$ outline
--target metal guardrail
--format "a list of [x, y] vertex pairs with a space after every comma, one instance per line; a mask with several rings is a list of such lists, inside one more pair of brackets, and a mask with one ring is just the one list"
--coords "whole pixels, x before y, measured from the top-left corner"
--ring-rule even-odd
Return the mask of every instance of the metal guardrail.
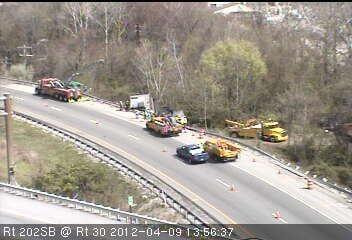
[[21, 83], [29, 85], [36, 85], [36, 83], [31, 81], [18, 79], [12, 78], [1, 76], [0, 77], [0, 78], [12, 81]]
[[147, 224], [173, 224], [173, 223], [149, 217], [123, 211], [109, 207], [102, 206], [87, 202], [60, 196], [36, 190], [4, 183], [0, 183], [0, 189], [5, 192], [19, 196], [27, 197], [27, 198], [39, 200], [60, 205], [95, 214], [113, 219], [116, 219], [118, 223], [124, 223]]
[[[93, 95], [88, 94], [84, 93], [82, 94], [85, 96], [91, 98], [98, 101], [102, 103], [106, 103], [107, 104], [115, 107], [120, 108], [120, 106], [112, 101], [100, 98]], [[37, 83], [31, 81], [18, 79], [12, 78], [1, 76], [0, 75], [0, 79], [3, 79], [11, 81], [16, 82], [27, 85], [37, 85]]]
[[160, 198], [167, 204], [173, 208], [182, 215], [192, 224], [197, 225], [207, 225], [210, 218], [215, 223], [219, 223], [216, 219], [212, 217], [204, 210], [199, 207], [196, 214], [193, 205], [191, 210], [190, 206], [185, 206], [186, 199], [189, 199], [176, 190], [177, 194], [182, 195], [182, 199], [178, 200], [175, 199], [170, 192], [164, 190], [155, 183], [149, 180], [140, 173], [123, 163], [119, 158], [125, 158], [122, 156], [116, 157], [106, 152], [104, 148], [89, 141], [89, 140], [65, 130], [43, 121], [19, 112], [14, 112], [15, 117], [26, 121], [58, 136], [75, 144], [79, 148], [100, 160], [110, 166], [114, 167], [122, 174], [130, 177], [145, 188], [150, 190], [150, 192]]
[[[73, 142], [78, 147], [118, 170], [124, 175], [128, 175], [144, 187], [148, 189], [186, 218], [191, 223], [197, 225], [206, 225], [210, 223], [219, 223], [219, 221], [200, 206], [196, 204], [190, 199], [178, 190], [164, 182], [167, 187], [173, 190], [170, 192], [162, 189], [154, 183], [135, 170], [132, 169], [119, 159], [126, 159], [121, 155], [117, 158], [107, 153], [105, 148], [82, 137], [43, 121], [19, 112], [14, 112], [16, 116], [27, 120], [31, 123], [34, 123], [40, 127], [44, 128], [65, 139]], [[14, 82], [30, 85], [36, 85], [33, 82], [0, 76], [0, 78]], [[115, 107], [119, 107], [113, 102], [89, 95], [85, 95], [99, 101]], [[173, 192], [182, 197], [177, 201], [173, 196]], [[152, 176], [158, 177], [151, 173]], [[163, 182], [161, 178], [159, 182]], [[114, 155], [118, 155], [115, 152]]]
[[103, 99], [89, 94], [83, 94], [83, 95], [93, 99], [102, 103], [104, 103], [115, 107], [119, 109], [120, 109], [120, 105], [115, 103], [112, 101]]
[[[224, 136], [218, 133], [210, 131], [209, 131], [205, 133], [207, 134], [216, 137], [218, 137], [233, 141], [250, 149], [258, 152], [270, 158], [274, 164], [284, 169], [301, 177], [308, 177], [310, 173], [314, 179], [313, 182], [318, 185], [324, 188], [332, 188], [339, 191], [348, 194], [351, 198], [352, 196], [352, 190], [350, 189], [339, 186], [335, 183], [332, 183], [328, 182], [327, 178], [323, 177], [320, 179], [316, 177], [318, 176], [307, 171], [303, 173], [303, 172], [299, 171], [300, 167], [296, 165], [290, 163], [286, 163], [285, 161], [274, 156], [256, 147], [250, 145], [231, 137]], [[200, 129], [192, 127], [187, 126], [186, 128], [189, 130], [194, 131], [199, 133]], [[289, 166], [293, 166], [295, 168], [293, 168]]]
[[[298, 171], [300, 167], [290, 163], [286, 163], [285, 161], [274, 156], [260, 149], [250, 145], [231, 137], [224, 136], [218, 133], [210, 131], [207, 131], [206, 134], [213, 136], [222, 138], [230, 140], [235, 142], [248, 148], [258, 152], [270, 158], [274, 164], [284, 169], [301, 177], [307, 177], [310, 175], [314, 178], [313, 182], [318, 185], [324, 188], [330, 189], [334, 189], [342, 193], [345, 193], [352, 197], [352, 190], [345, 187], [338, 186], [338, 184], [336, 183], [329, 182], [327, 178], [323, 177], [321, 179], [317, 178], [317, 175], [312, 173], [308, 171], [304, 172]], [[89, 97], [103, 103], [119, 108], [119, 106], [111, 101], [107, 100], [94, 96], [86, 94]], [[35, 84], [29, 81], [9, 78], [5, 77], [0, 77], [8, 80], [22, 83], [27, 84]], [[186, 128], [192, 131], [199, 132], [201, 130], [196, 128], [187, 126]], [[296, 168], [289, 167], [293, 166]]]

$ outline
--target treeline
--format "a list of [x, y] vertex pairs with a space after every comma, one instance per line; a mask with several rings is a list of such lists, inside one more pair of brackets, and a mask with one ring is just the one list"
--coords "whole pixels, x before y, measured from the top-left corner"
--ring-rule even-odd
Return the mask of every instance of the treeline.
[[185, 111], [192, 123], [204, 124], [205, 117], [209, 127], [222, 127], [225, 118], [236, 119], [251, 117], [277, 118], [288, 130], [290, 138], [287, 151], [292, 160], [308, 165], [322, 174], [326, 174], [347, 184], [352, 185], [351, 175], [352, 158], [344, 144], [337, 144], [336, 138], [341, 136], [323, 132], [321, 125], [352, 122], [351, 42], [352, 22], [351, 18], [352, 8], [350, 3], [291, 3], [306, 15], [308, 20], [298, 20], [291, 17], [285, 18], [282, 23], [270, 24], [258, 17], [225, 16], [215, 15], [205, 2], [165, 3], [76, 3], [5, 3], [0, 8], [0, 53], [4, 56], [11, 51], [13, 64], [24, 62], [14, 49], [25, 44], [32, 46], [34, 55], [28, 64], [34, 69], [34, 79], [46, 76], [54, 76], [63, 79], [88, 64], [104, 58], [105, 64], [81, 76], [79, 80], [89, 85], [94, 94], [114, 100], [126, 100], [130, 94], [151, 92], [158, 106], [168, 106]]

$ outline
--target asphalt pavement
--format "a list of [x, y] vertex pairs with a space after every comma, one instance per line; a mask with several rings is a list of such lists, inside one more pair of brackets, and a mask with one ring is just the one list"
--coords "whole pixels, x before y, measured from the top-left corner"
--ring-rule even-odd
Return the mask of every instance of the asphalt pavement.
[[3, 224], [94, 224], [112, 224], [117, 223], [116, 220], [111, 219], [94, 214], [58, 205], [14, 195], [0, 191], [0, 223]]
[[[182, 192], [187, 193], [193, 198], [194, 202], [206, 209], [224, 223], [257, 224], [283, 224], [287, 223], [294, 224], [334, 224], [332, 221], [296, 199], [241, 170], [232, 166], [228, 163], [209, 163], [197, 165], [189, 165], [175, 156], [175, 149], [182, 144], [175, 138], [163, 138], [156, 135], [139, 126], [117, 118], [84, 107], [79, 104], [70, 104], [44, 98], [20, 91], [5, 89], [16, 97], [14, 110], [38, 116], [44, 120], [70, 127], [78, 132], [93, 136], [103, 142], [129, 153], [136, 159], [157, 170], [153, 174], [162, 175], [164, 179], [173, 180], [168, 183]], [[310, 225], [306, 225], [305, 234], [317, 236], [321, 239], [328, 239], [342, 229], [338, 226], [332, 230], [316, 229]], [[265, 231], [264, 237], [279, 239], [283, 235]], [[229, 191], [226, 182], [234, 182], [239, 191]], [[283, 222], [278, 221], [272, 214], [279, 210], [282, 216]], [[244, 228], [251, 232], [257, 232], [258, 228], [247, 224]]]

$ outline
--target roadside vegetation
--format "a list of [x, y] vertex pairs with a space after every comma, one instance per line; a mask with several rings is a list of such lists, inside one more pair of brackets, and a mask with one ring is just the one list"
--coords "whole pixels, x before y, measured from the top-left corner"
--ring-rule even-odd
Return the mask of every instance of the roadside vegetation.
[[[136, 184], [118, 173], [118, 172], [103, 164], [95, 161], [87, 155], [77, 150], [72, 144], [61, 141], [60, 139], [26, 123], [18, 121], [14, 121], [14, 132], [13, 136], [14, 148], [14, 156], [15, 176], [17, 183], [23, 186], [59, 195], [113, 207], [128, 211], [128, 207], [127, 200], [128, 196], [133, 196], [136, 206], [132, 208], [134, 212], [167, 220], [173, 221], [182, 219], [175, 211], [164, 207], [161, 201], [142, 189]], [[4, 133], [0, 131], [0, 180], [5, 182], [7, 181], [6, 168], [6, 145]], [[0, 121], [0, 129], [4, 129], [4, 120]]]
[[[288, 132], [289, 142], [269, 148], [289, 159], [349, 186], [352, 184], [352, 155], [348, 148], [348, 142], [339, 131], [325, 133], [324, 128], [352, 122], [351, 39], [352, 30], [351, 19], [352, 7], [351, 3], [334, 2], [326, 3], [290, 3], [293, 9], [298, 9], [308, 20], [300, 20], [291, 16], [285, 17], [282, 22], [268, 23], [260, 16], [219, 16], [203, 2], [98, 3], [39, 3], [3, 4], [0, 8], [0, 53], [4, 56], [11, 49], [13, 64], [23, 63], [23, 59], [14, 50], [25, 43], [33, 46], [34, 56], [29, 59], [29, 65], [34, 71], [33, 80], [49, 75], [64, 79], [85, 66], [101, 58], [105, 58], [105, 64], [88, 73], [83, 74], [78, 79], [92, 88], [92, 94], [113, 100], [127, 100], [130, 94], [151, 92], [157, 106], [168, 106], [174, 109], [183, 109], [192, 123], [204, 126], [205, 118], [209, 128], [224, 129], [224, 119], [272, 118], [279, 121]], [[24, 75], [17, 69], [12, 75]], [[137, 34], [137, 23], [140, 29]]]

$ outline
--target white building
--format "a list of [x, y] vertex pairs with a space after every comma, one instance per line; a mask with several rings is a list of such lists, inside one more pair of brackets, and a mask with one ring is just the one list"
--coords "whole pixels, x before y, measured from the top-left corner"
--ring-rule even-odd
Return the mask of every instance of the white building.
[[255, 12], [252, 8], [245, 6], [247, 5], [241, 4], [237, 4], [235, 5], [234, 5], [220, 9], [214, 12], [216, 14], [221, 14], [226, 15], [230, 14], [247, 13], [251, 13]]
[[215, 9], [223, 7], [228, 4], [232, 2], [209, 2], [206, 4], [210, 7]]

